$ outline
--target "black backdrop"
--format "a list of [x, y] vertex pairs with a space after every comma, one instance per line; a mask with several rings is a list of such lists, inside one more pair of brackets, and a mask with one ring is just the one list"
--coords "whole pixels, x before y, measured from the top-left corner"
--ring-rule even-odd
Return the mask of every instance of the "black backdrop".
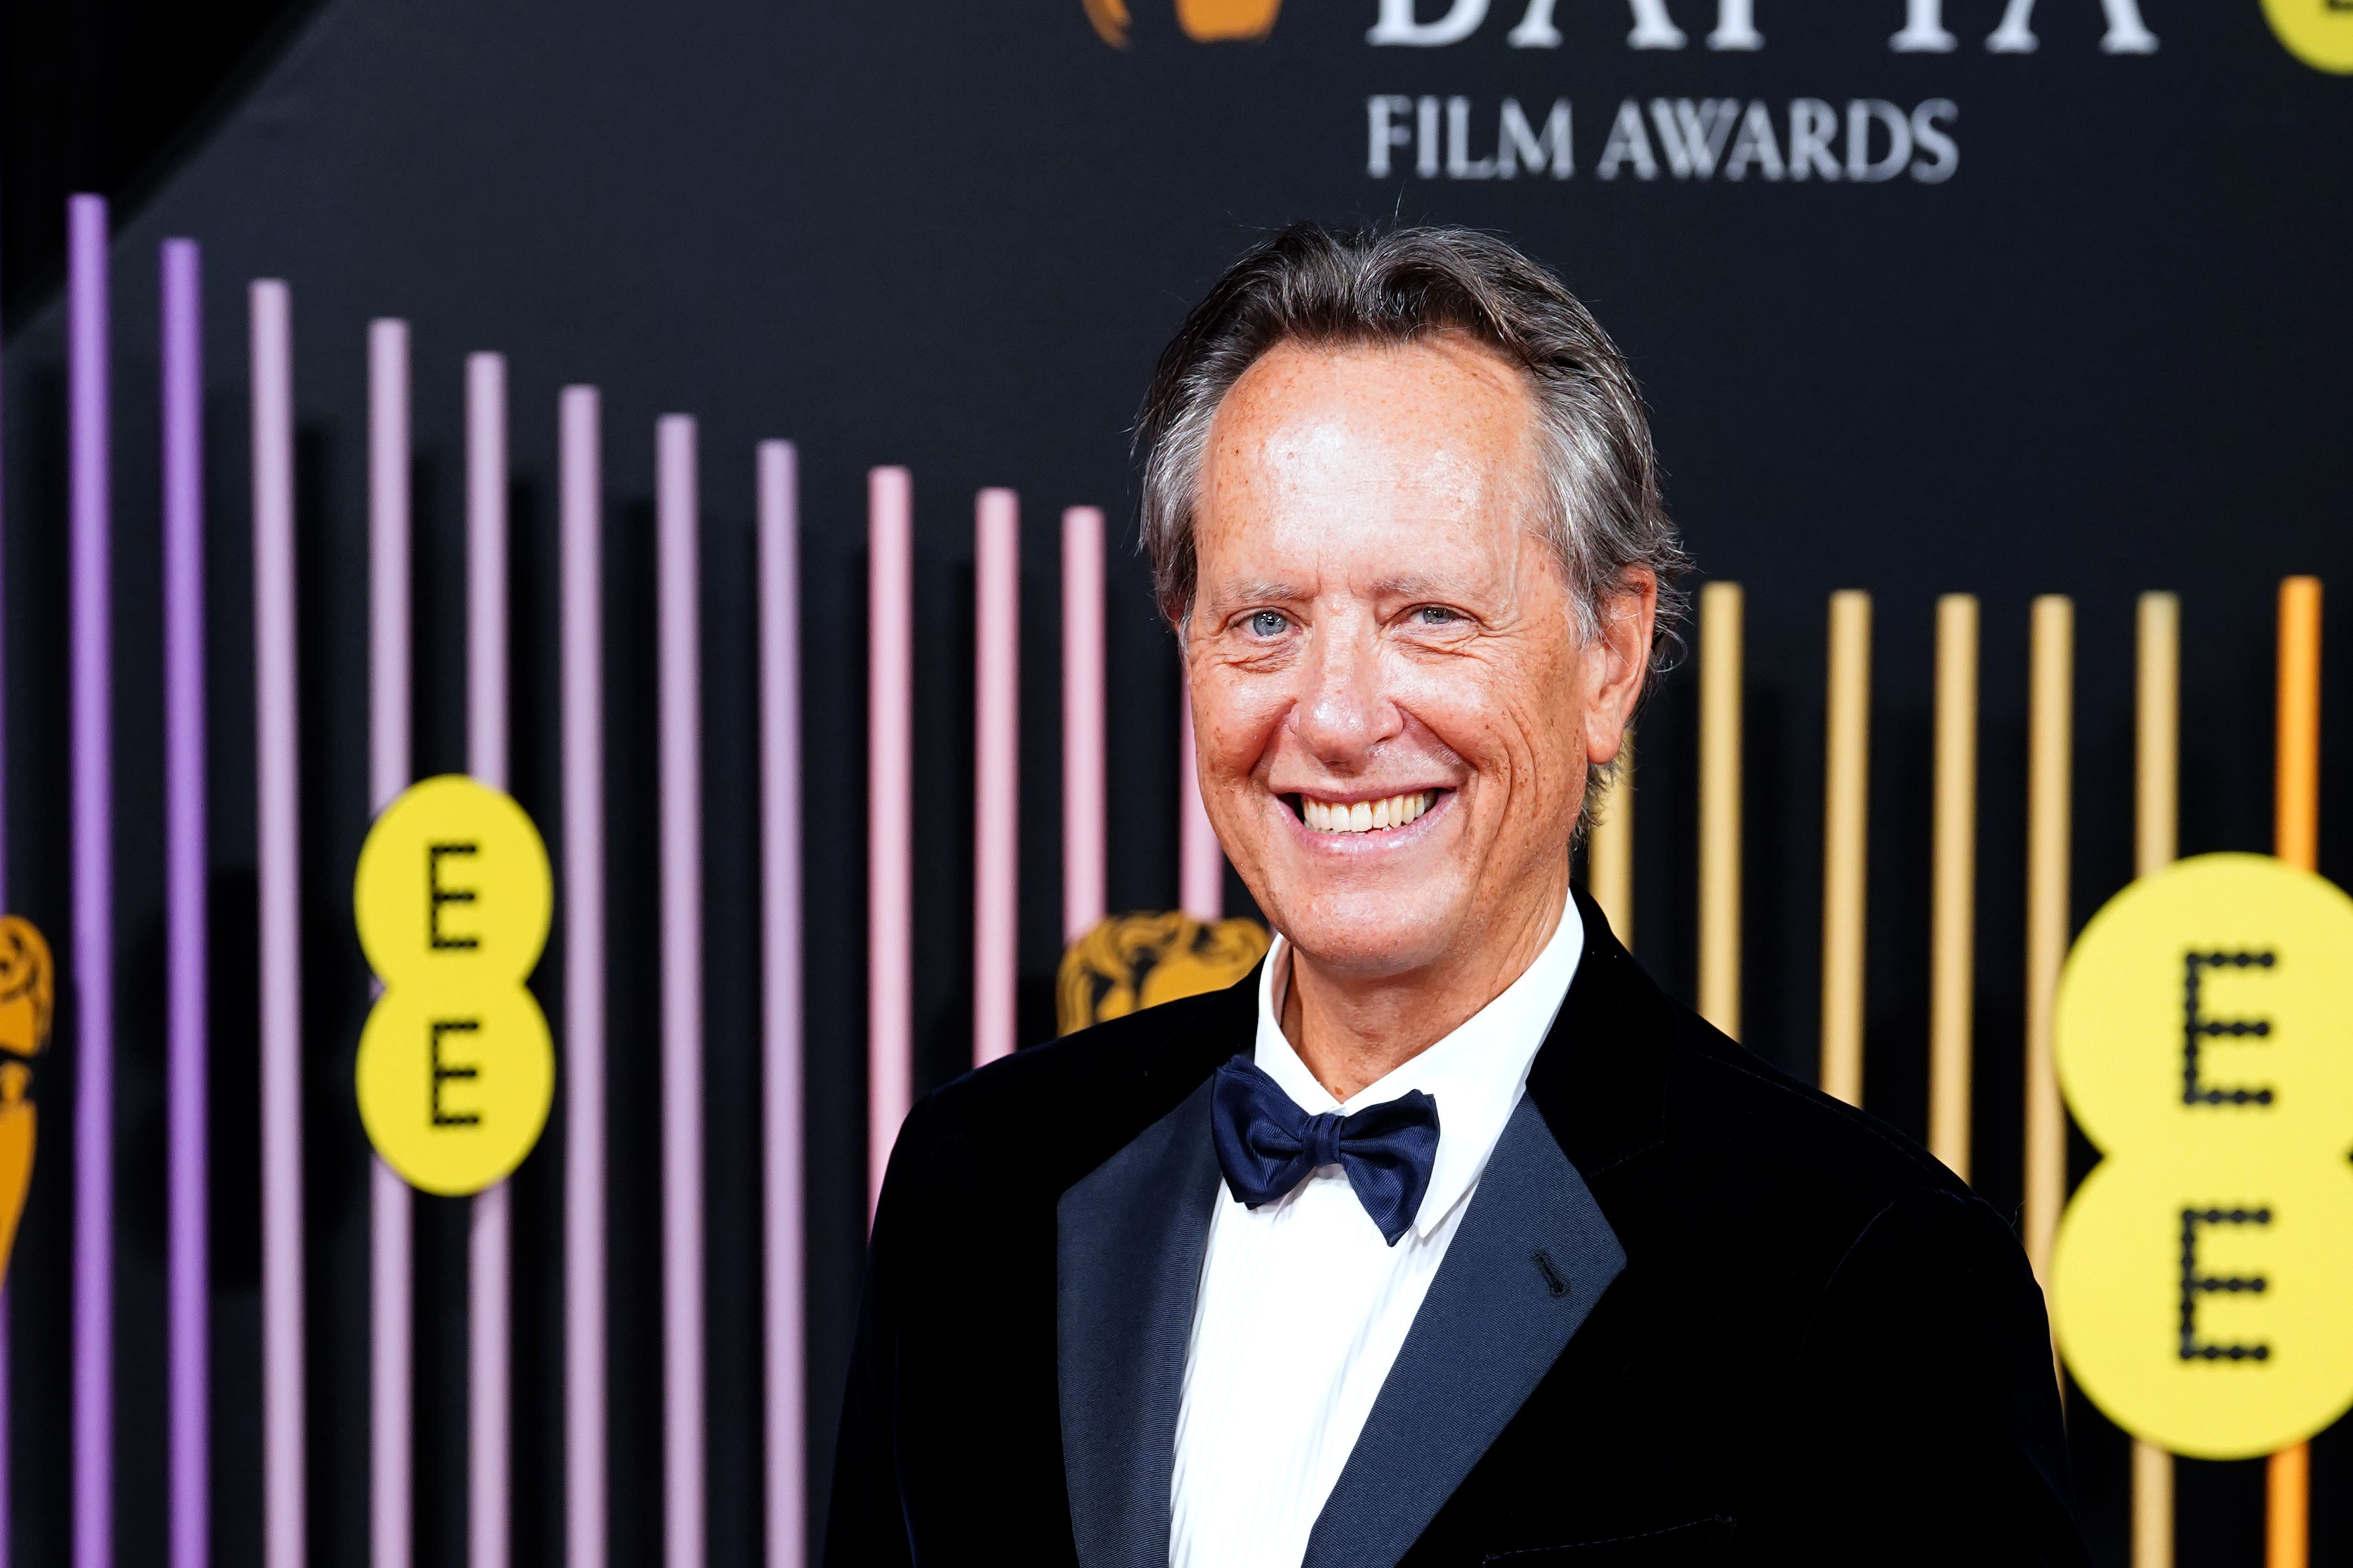
[[[651, 421], [674, 409], [703, 418], [712, 1562], [754, 1561], [758, 1537], [755, 826], [752, 687], [752, 442], [798, 439], [805, 467], [812, 1468], [821, 1492], [863, 1231], [863, 471], [878, 462], [913, 468], [917, 509], [919, 1088], [945, 1080], [968, 1052], [971, 496], [1009, 483], [1025, 500], [1025, 1033], [1050, 1026], [1047, 981], [1059, 949], [1054, 521], [1063, 504], [1096, 502], [1131, 531], [1126, 432], [1153, 353], [1214, 272], [1253, 236], [1296, 216], [1461, 221], [1507, 233], [1559, 267], [1631, 353], [1655, 408], [1672, 504], [1708, 573], [1750, 588], [1749, 1041], [1810, 1077], [1816, 1047], [1824, 597], [1846, 585], [1878, 595], [1868, 1102], [1915, 1134], [1924, 1125], [1931, 614], [1938, 592], [1985, 596], [1979, 1185], [1999, 1205], [2018, 1200], [2026, 601], [2041, 591], [2076, 595], [2080, 612], [2076, 838], [2079, 919], [2130, 875], [2131, 616], [2134, 595], [2169, 586], [2185, 596], [2183, 851], [2268, 846], [2273, 584], [2284, 572], [2353, 587], [2347, 533], [2353, 85], [2292, 58], [2248, 1], [2144, 0], [2150, 55], [2103, 50], [2096, 0], [2041, 0], [2034, 54], [1990, 54], [1999, 0], [1947, 0], [1949, 54], [1891, 51], [1898, 1], [1801, 7], [1761, 0], [1763, 48], [1704, 47], [1714, 6], [1674, 0], [1680, 51], [1630, 48], [1618, 0], [1560, 0], [1557, 49], [1515, 49], [1504, 37], [1525, 10], [1501, 0], [1465, 41], [1439, 48], [1374, 47], [1377, 0], [1293, 0], [1263, 42], [1199, 44], [1182, 34], [1167, 0], [1139, 0], [1124, 49], [1110, 47], [1072, 0], [898, 7], [799, 1], [453, 5], [449, 0], [330, 0], [140, 209], [117, 215], [118, 938], [124, 1007], [120, 1094], [120, 1556], [161, 1560], [163, 1474], [158, 514], [153, 384], [156, 244], [167, 233], [205, 241], [209, 373], [213, 855], [217, 922], [216, 1541], [226, 1563], [259, 1551], [251, 788], [243, 280], [280, 275], [294, 285], [301, 431], [313, 1542], [320, 1562], [365, 1560], [366, 1154], [351, 1100], [351, 1057], [367, 999], [348, 878], [365, 826], [364, 323], [387, 313], [416, 324], [420, 772], [459, 768], [463, 753], [461, 358], [467, 350], [510, 354], [514, 400], [515, 792], [554, 839], [557, 817], [554, 458], [555, 389], [576, 379], [607, 389], [612, 861], [614, 1542], [617, 1563], [659, 1550]], [[59, 311], [32, 310], [5, 347], [10, 900], [65, 943], [64, 438]], [[1941, 100], [1958, 152], [1950, 178], [1598, 176], [1619, 105], [1654, 98], [1762, 101], [1785, 144], [1794, 100]], [[65, 1562], [73, 1018], [69, 999], [39, 1091], [43, 1149], [10, 1290], [17, 1389], [12, 1427], [19, 1561]], [[1115, 557], [1112, 587], [1113, 906], [1174, 902], [1176, 674], [1132, 556]], [[516, 1561], [560, 1555], [560, 1118], [518, 1179]], [[425, 1199], [420, 1213], [420, 1562], [459, 1562], [463, 1551], [464, 1212]], [[1694, 877], [1691, 677], [1673, 675], [1645, 722], [1639, 817], [1640, 955], [1686, 994]], [[1367, 98], [1467, 98], [1470, 160], [1490, 156], [1506, 95], [1541, 124], [1556, 99], [1573, 102], [1576, 174], [1373, 177]], [[2181, 1562], [2247, 1561], [2262, 1531], [2260, 1466], [2185, 1468]], [[2125, 1449], [2082, 1402], [2073, 1403], [2087, 1521], [2105, 1562], [2124, 1561]], [[2353, 1563], [2342, 1433], [2318, 1457], [2316, 1560]], [[2347, 785], [2325, 778], [2323, 868], [2353, 875]], [[2327, 689], [2353, 676], [2353, 633], [2334, 638]], [[560, 942], [538, 975], [560, 1036]], [[2327, 754], [2343, 758], [2353, 707], [2334, 703]]]

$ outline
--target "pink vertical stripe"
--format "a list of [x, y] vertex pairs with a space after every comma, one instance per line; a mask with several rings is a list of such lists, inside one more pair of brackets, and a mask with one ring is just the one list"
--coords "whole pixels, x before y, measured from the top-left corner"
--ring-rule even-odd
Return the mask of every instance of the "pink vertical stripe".
[[1218, 920], [1223, 915], [1224, 858], [1201, 800], [1196, 758], [1196, 740], [1188, 691], [1181, 695], [1179, 777], [1180, 803], [1180, 905], [1185, 912], [1204, 922]]
[[1107, 898], [1107, 820], [1103, 515], [1093, 507], [1072, 507], [1062, 518], [1063, 926], [1066, 942], [1075, 941], [1105, 915]]
[[293, 433], [290, 292], [282, 280], [257, 280], [250, 288], [257, 764], [263, 1246], [264, 1512], [265, 1568], [301, 1568], [306, 1553], [300, 902], [296, 610], [294, 577]]
[[576, 384], [562, 391], [559, 412], [561, 632], [564, 803], [565, 1005], [565, 1540], [568, 1568], [605, 1568], [608, 1515], [606, 1436], [606, 970], [602, 700], [600, 403], [596, 388]]
[[803, 1114], [801, 754], [797, 452], [791, 442], [761, 442], [757, 460], [763, 889], [764, 1026], [764, 1197], [766, 1568], [804, 1568], [807, 1551]]
[[160, 361], [162, 373], [166, 974], [168, 1384], [168, 1560], [172, 1568], [204, 1568], [209, 1559], [209, 1357], [206, 1124], [207, 989], [206, 838], [201, 298], [199, 253], [193, 241], [168, 238], [163, 245]]
[[913, 1063], [912, 976], [913, 560], [912, 477], [904, 468], [885, 467], [870, 473], [869, 755], [869, 1119], [870, 1214], [879, 1196], [892, 1144], [912, 1103]]
[[[508, 786], [509, 645], [506, 368], [502, 355], [477, 353], [467, 361], [467, 410], [469, 773], [501, 791]], [[472, 1568], [507, 1568], [511, 1539], [511, 1206], [509, 1187], [502, 1182], [479, 1194], [473, 1201], [470, 1243], [470, 1561]]]
[[469, 693], [469, 772], [479, 780], [504, 790], [508, 782], [509, 658], [507, 378], [503, 355], [479, 352], [467, 360], [467, 456]]
[[661, 900], [665, 1541], [666, 1568], [702, 1568], [706, 1547], [702, 1187], [702, 1015], [698, 519], [696, 426], [689, 416], [662, 416], [657, 426], [657, 542]]
[[404, 320], [380, 319], [371, 323], [369, 333], [369, 460], [371, 636], [371, 802], [381, 812], [412, 782], [411, 741], [412, 665], [411, 604], [411, 394], [409, 330]]
[[72, 1551], [75, 1568], [108, 1568], [112, 1557], [113, 1468], [113, 990], [111, 504], [108, 207], [101, 197], [77, 195], [69, 200], [69, 361], [72, 942], [70, 964], [79, 1007], [75, 1043], [73, 1325]]
[[[411, 727], [410, 360], [407, 323], [385, 318], [372, 322], [369, 333], [370, 722], [370, 797], [374, 811], [382, 812], [412, 779]], [[411, 1189], [383, 1160], [370, 1160], [371, 1269], [370, 1536], [373, 1568], [411, 1568], [413, 1557], [413, 1237]]]
[[[9, 1414], [13, 1405], [9, 1390], [13, 1313], [9, 1295], [0, 1287], [0, 1568], [9, 1568], [12, 1512]], [[5, 635], [0, 635], [0, 911], [7, 909], [7, 856], [6, 725]], [[5, 611], [0, 611], [0, 632], [5, 630]], [[0, 605], [5, 605], [5, 593], [0, 593]], [[0, 529], [0, 539], [5, 539], [5, 529]]]
[[980, 491], [976, 508], [976, 613], [975, 689], [976, 719], [974, 998], [974, 1059], [976, 1066], [1013, 1053], [1017, 1044], [1018, 745], [1019, 523], [1018, 497], [1012, 490], [994, 488]]

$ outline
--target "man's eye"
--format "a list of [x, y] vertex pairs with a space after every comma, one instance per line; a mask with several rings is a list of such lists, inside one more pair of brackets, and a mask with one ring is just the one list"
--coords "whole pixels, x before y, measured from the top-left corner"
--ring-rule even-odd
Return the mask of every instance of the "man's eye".
[[1272, 637], [1280, 635], [1289, 625], [1288, 618], [1279, 613], [1271, 611], [1260, 611], [1250, 616], [1249, 626], [1254, 635], [1264, 637]]
[[1415, 613], [1419, 622], [1424, 625], [1440, 626], [1451, 624], [1460, 618], [1455, 612], [1443, 606], [1436, 605], [1426, 605], [1419, 608]]

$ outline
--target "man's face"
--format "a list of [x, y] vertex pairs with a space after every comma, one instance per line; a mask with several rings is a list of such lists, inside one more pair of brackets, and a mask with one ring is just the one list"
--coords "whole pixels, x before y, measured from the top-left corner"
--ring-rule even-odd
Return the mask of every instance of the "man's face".
[[1647, 577], [1605, 613], [1605, 634], [1583, 643], [1565, 573], [1531, 526], [1541, 490], [1533, 401], [1518, 371], [1481, 344], [1447, 335], [1408, 346], [1317, 349], [1285, 343], [1261, 357], [1229, 391], [1214, 418], [1195, 516], [1198, 574], [1186, 648], [1203, 798], [1221, 842], [1264, 910], [1308, 959], [1367, 978], [1402, 974], [1512, 940], [1556, 911], [1588, 762], [1612, 758], [1640, 685], [1655, 595]]

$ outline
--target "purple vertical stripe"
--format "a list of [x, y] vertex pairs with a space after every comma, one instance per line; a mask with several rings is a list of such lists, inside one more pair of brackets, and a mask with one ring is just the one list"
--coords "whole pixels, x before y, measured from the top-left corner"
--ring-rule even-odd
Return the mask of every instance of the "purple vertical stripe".
[[369, 335], [369, 462], [371, 596], [371, 804], [380, 813], [412, 783], [411, 739], [412, 638], [411, 633], [410, 353], [408, 324], [395, 318], [373, 321]]
[[803, 1568], [807, 1552], [803, 1119], [801, 740], [797, 559], [798, 531], [797, 452], [791, 442], [761, 442], [757, 460], [763, 883], [764, 1031], [764, 1157], [766, 1568]]
[[199, 252], [194, 241], [171, 238], [163, 245], [160, 364], [162, 374], [167, 1143], [167, 1358], [168, 1559], [171, 1568], [205, 1568], [208, 1556], [208, 1311], [206, 1143], [206, 839], [201, 295]]
[[479, 780], [504, 791], [508, 784], [509, 651], [508, 647], [507, 382], [505, 359], [498, 353], [470, 353], [467, 363], [467, 454], [469, 654], [469, 772]]
[[70, 467], [70, 684], [73, 970], [79, 1018], [74, 1129], [75, 1199], [72, 1478], [74, 1568], [108, 1568], [111, 1561], [112, 1451], [113, 1045], [111, 686], [111, 524], [108, 360], [108, 212], [102, 197], [79, 195], [69, 200], [68, 352]]
[[470, 1249], [470, 1558], [472, 1568], [506, 1568], [511, 1544], [511, 1348], [509, 1303], [512, 1296], [511, 1188], [503, 1181], [478, 1194], [472, 1203]]
[[560, 544], [565, 974], [565, 1540], [568, 1568], [605, 1568], [607, 1520], [606, 1432], [605, 941], [602, 692], [600, 406], [595, 387], [569, 386], [560, 401]]
[[[501, 791], [508, 787], [509, 664], [506, 365], [499, 353], [473, 353], [467, 363], [469, 773]], [[511, 1193], [503, 1181], [473, 1199], [470, 1244], [470, 1553], [471, 1568], [506, 1568], [510, 1554], [511, 1379]]]
[[263, 1245], [264, 1568], [301, 1568], [306, 1557], [299, 828], [292, 384], [290, 291], [281, 280], [256, 280], [249, 290], [254, 510], [254, 568]]
[[662, 968], [662, 1124], [666, 1568], [703, 1568], [706, 1538], [702, 1193], [702, 1026], [700, 717], [696, 425], [691, 416], [671, 415], [659, 420], [657, 435], [657, 552]]
[[[370, 661], [371, 803], [381, 813], [411, 780], [410, 360], [407, 323], [383, 318], [371, 323], [369, 338]], [[410, 1568], [413, 1555], [413, 1237], [411, 1188], [379, 1157], [371, 1160], [371, 1243], [370, 1547], [373, 1568]]]

